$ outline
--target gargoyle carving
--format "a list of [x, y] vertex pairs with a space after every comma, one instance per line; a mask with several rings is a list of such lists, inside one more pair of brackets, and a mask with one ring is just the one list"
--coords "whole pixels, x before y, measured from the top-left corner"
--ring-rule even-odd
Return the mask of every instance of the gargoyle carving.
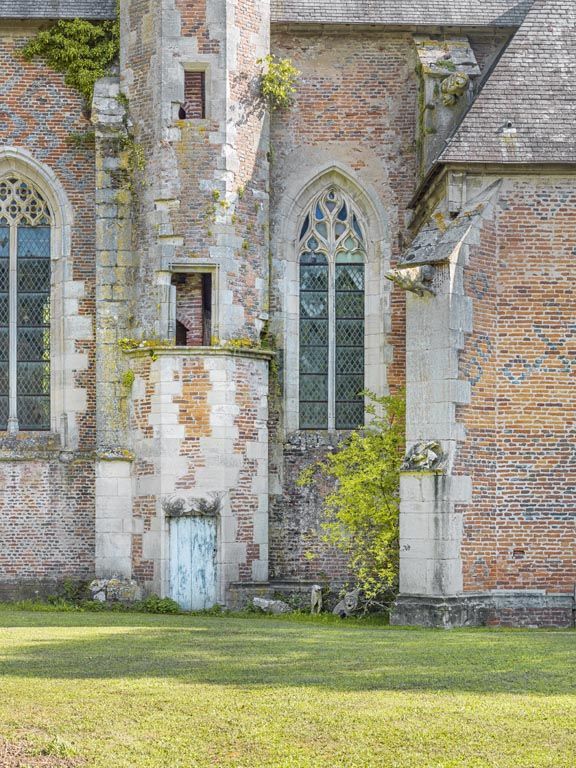
[[408, 451], [404, 459], [402, 466], [402, 470], [407, 471], [430, 470], [438, 469], [441, 465], [445, 458], [443, 450], [439, 442], [435, 441], [422, 441], [412, 446]]
[[469, 86], [470, 80], [469, 75], [464, 72], [459, 71], [453, 73], [442, 81], [441, 86], [442, 101], [445, 107], [450, 107], [455, 106], [461, 96], [465, 93]]
[[212, 517], [217, 516], [221, 508], [223, 493], [210, 493], [207, 497], [191, 498], [186, 498], [174, 495], [163, 500], [162, 507], [167, 517], [184, 517], [197, 516]]
[[424, 265], [419, 267], [391, 270], [385, 277], [390, 280], [403, 289], [414, 293], [422, 297], [426, 294], [434, 296], [435, 292], [432, 287], [434, 268], [429, 265]]

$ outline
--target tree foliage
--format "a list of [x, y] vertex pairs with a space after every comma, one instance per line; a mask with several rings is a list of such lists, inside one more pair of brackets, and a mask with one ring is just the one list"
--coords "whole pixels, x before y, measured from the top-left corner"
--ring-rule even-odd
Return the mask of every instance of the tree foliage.
[[60, 20], [48, 29], [39, 32], [23, 49], [23, 56], [29, 60], [35, 57], [41, 57], [51, 69], [65, 74], [65, 83], [78, 90], [84, 97], [89, 107], [91, 103], [95, 81], [107, 75], [119, 52], [119, 24], [117, 20], [100, 22], [94, 22], [82, 19], [73, 20]]
[[371, 401], [367, 409], [373, 419], [366, 428], [352, 432], [334, 452], [301, 474], [299, 485], [311, 485], [317, 472], [336, 481], [336, 489], [324, 500], [323, 539], [346, 554], [355, 586], [361, 589], [368, 604], [382, 604], [389, 601], [398, 585], [399, 547], [399, 480], [405, 445], [405, 404], [403, 395], [379, 397], [371, 393], [366, 393]]

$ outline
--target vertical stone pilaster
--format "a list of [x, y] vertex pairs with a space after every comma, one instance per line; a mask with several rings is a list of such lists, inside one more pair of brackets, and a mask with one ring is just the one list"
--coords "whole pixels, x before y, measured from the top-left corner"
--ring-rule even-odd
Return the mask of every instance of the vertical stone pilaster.
[[131, 578], [131, 524], [132, 506], [130, 453], [128, 449], [128, 393], [122, 375], [127, 369], [118, 341], [129, 334], [129, 321], [135, 281], [135, 258], [132, 250], [130, 216], [130, 196], [120, 155], [125, 135], [124, 108], [119, 97], [119, 86], [117, 78], [104, 78], [96, 84], [92, 116], [96, 137], [96, 432], [97, 457], [96, 468], [96, 574], [102, 577], [119, 576]]
[[[415, 239], [400, 265], [389, 277], [407, 289], [406, 339], [407, 443], [409, 451], [406, 464], [410, 466], [410, 449], [422, 450], [420, 444], [434, 442], [441, 445], [443, 461], [431, 470], [406, 471], [401, 479], [400, 537], [400, 593], [393, 618], [394, 623], [425, 623], [443, 625], [462, 620], [454, 605], [462, 602], [464, 585], [462, 559], [463, 511], [472, 501], [472, 478], [466, 474], [458, 474], [458, 455], [466, 436], [464, 426], [457, 420], [457, 406], [471, 403], [471, 381], [461, 378], [460, 355], [465, 346], [465, 339], [473, 330], [472, 300], [465, 295], [464, 274], [470, 246], [478, 244], [484, 220], [492, 219], [501, 184], [497, 181], [468, 203], [460, 215], [453, 219], [446, 215], [447, 199], [435, 212], [431, 221]], [[448, 609], [445, 599], [453, 602]]]

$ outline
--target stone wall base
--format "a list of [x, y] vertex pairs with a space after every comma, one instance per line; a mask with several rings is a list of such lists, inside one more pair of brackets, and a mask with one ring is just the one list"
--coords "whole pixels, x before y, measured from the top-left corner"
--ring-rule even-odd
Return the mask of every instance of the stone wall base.
[[[67, 591], [76, 587], [85, 589], [90, 581], [91, 577], [71, 577], [73, 576], [62, 579], [20, 579], [12, 581], [0, 581], [0, 602], [12, 602], [22, 600], [45, 600], [49, 597], [56, 596], [64, 597]], [[89, 597], [89, 592], [86, 590], [86, 597]]]
[[565, 628], [575, 626], [575, 600], [571, 594], [547, 594], [540, 592], [520, 592], [509, 592], [461, 595], [453, 597], [407, 596], [400, 595], [397, 599], [391, 615], [390, 624], [442, 628], [450, 628], [468, 626], [499, 626], [541, 628], [548, 627]]

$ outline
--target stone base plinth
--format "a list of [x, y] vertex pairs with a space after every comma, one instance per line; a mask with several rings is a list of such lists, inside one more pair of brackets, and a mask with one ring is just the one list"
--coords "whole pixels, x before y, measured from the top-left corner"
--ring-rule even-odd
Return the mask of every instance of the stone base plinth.
[[18, 579], [7, 581], [0, 581], [0, 602], [11, 602], [23, 600], [44, 600], [53, 596], [64, 596], [66, 592], [72, 586], [85, 587], [92, 577], [79, 575], [59, 578]]
[[400, 595], [397, 599], [391, 615], [391, 624], [440, 628], [450, 628], [468, 626], [550, 627], [573, 627], [575, 619], [575, 603], [573, 595], [551, 594], [518, 591], [508, 592], [460, 595], [451, 597], [414, 596]]

